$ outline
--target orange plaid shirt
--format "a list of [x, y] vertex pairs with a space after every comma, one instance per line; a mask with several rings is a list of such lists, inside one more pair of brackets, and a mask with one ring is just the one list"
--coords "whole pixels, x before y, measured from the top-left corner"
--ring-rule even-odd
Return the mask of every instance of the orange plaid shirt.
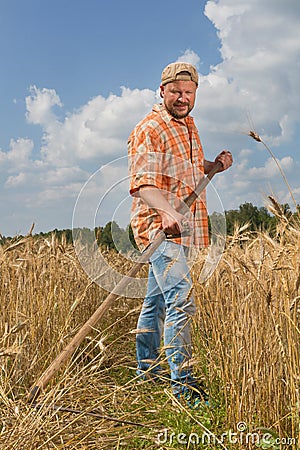
[[[137, 245], [142, 251], [154, 238], [158, 231], [162, 228], [160, 215], [154, 209], [147, 206], [139, 196], [139, 188], [144, 185], [151, 185], [160, 189], [176, 211], [184, 200], [194, 189], [204, 175], [204, 156], [199, 136], [193, 118], [189, 116], [184, 119], [176, 119], [170, 115], [162, 104], [153, 106], [152, 112], [145, 117], [135, 128], [129, 137], [128, 148], [130, 179], [130, 193], [133, 197], [132, 207], [131, 224]], [[188, 246], [207, 247], [209, 243], [208, 230], [208, 223], [205, 190], [190, 208], [186, 208], [186, 216], [193, 225], [192, 233], [188, 236], [170, 239], [173, 241]]]

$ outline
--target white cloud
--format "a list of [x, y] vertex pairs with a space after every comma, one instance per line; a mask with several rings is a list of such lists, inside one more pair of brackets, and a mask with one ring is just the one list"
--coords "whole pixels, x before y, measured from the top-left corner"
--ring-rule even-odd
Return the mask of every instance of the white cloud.
[[57, 167], [59, 168], [49, 169], [43, 176], [43, 181], [48, 185], [57, 186], [66, 185], [71, 182], [81, 181], [87, 178], [89, 174], [85, 171], [77, 167]]
[[63, 184], [57, 183], [53, 185], [52, 184], [43, 186], [43, 190], [39, 192], [35, 195], [35, 201], [37, 206], [43, 205], [44, 207], [51, 206], [56, 206], [62, 208], [67, 208], [71, 212], [74, 206], [76, 197], [80, 191], [82, 187], [83, 182], [68, 182]]
[[[207, 16], [213, 23], [218, 30], [218, 34], [221, 40], [224, 41], [236, 27], [237, 23], [239, 23], [241, 15], [245, 13], [249, 8], [248, 4], [245, 4], [245, 2], [231, 1], [230, 0], [217, 2], [213, 1], [208, 1], [205, 8], [205, 13]], [[227, 48], [226, 44], [223, 41], [222, 48], [222, 54], [225, 59], [231, 56], [230, 48]]]
[[194, 65], [199, 71], [200, 63], [200, 59], [199, 55], [192, 50], [191, 49], [187, 49], [177, 60], [179, 62], [185, 62]]
[[[226, 109], [228, 113], [230, 127], [236, 121], [236, 127], [248, 110], [255, 121], [255, 126], [272, 145], [278, 145], [291, 139], [295, 124], [299, 119], [300, 95], [300, 80], [298, 75], [300, 62], [299, 32], [300, 18], [299, 6], [296, 0], [288, 0], [284, 3], [280, 0], [275, 0], [271, 3], [265, 0], [254, 0], [246, 3], [242, 0], [223, 0], [215, 1], [211, 0], [206, 3], [205, 13], [217, 28], [221, 43], [220, 49], [223, 61], [212, 69], [210, 74], [203, 78], [203, 84], [208, 83], [211, 92], [208, 96], [208, 88], [204, 87], [202, 93], [205, 104], [202, 103], [203, 114], [213, 113], [213, 107], [205, 101], [212, 100], [214, 95], [217, 101], [219, 114]], [[214, 123], [210, 115], [205, 121]], [[284, 30], [284, 34], [280, 30]]]
[[288, 173], [293, 168], [294, 162], [292, 157], [288, 156], [281, 159], [282, 160], [277, 160], [277, 165], [273, 158], [268, 158], [263, 167], [251, 167], [248, 172], [248, 177], [253, 179], [257, 181], [261, 179], [271, 179], [276, 177], [281, 176], [278, 165], [279, 165], [282, 171]]
[[122, 88], [121, 96], [110, 94], [107, 99], [99, 95], [91, 100], [77, 111], [67, 115], [63, 121], [59, 121], [52, 110], [53, 106], [61, 105], [59, 97], [54, 90], [37, 89], [35, 86], [30, 95], [26, 100], [27, 110], [27, 117], [31, 122], [42, 125], [44, 133], [41, 151], [43, 158], [48, 162], [56, 166], [74, 165], [83, 161], [101, 161], [105, 158], [111, 159], [126, 152], [126, 143], [128, 135], [135, 124], [151, 107], [155, 99], [155, 93], [147, 88], [143, 90]]
[[30, 86], [30, 95], [26, 97], [26, 106], [27, 112], [26, 116], [29, 123], [44, 125], [47, 129], [55, 119], [55, 116], [52, 110], [54, 106], [62, 107], [62, 104], [59, 97], [56, 93], [54, 89], [46, 89], [48, 88], [39, 89], [35, 86]]
[[32, 155], [34, 144], [32, 140], [24, 138], [20, 138], [15, 140], [11, 138], [10, 143], [9, 150], [6, 152], [0, 150], [0, 162], [2, 166], [9, 167], [8, 171], [17, 171], [22, 168], [27, 167], [30, 163], [30, 159]]
[[27, 174], [23, 172], [20, 172], [18, 175], [14, 176], [9, 176], [5, 184], [6, 187], [16, 187], [20, 186], [25, 185], [28, 178]]

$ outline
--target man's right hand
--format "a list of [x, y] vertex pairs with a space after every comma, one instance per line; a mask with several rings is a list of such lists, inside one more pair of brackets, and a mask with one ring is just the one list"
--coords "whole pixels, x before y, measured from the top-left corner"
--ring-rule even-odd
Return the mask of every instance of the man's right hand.
[[172, 213], [168, 213], [164, 211], [158, 211], [162, 219], [162, 228], [167, 235], [176, 235], [180, 234], [184, 231], [184, 227], [186, 227], [185, 223], [187, 223], [187, 221], [186, 217], [174, 210], [173, 211]]

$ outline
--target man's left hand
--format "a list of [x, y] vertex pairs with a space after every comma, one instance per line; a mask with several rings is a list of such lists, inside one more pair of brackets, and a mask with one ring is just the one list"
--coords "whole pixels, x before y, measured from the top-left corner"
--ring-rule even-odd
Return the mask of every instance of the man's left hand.
[[215, 163], [220, 162], [221, 162], [222, 166], [222, 168], [220, 168], [219, 172], [221, 172], [227, 169], [232, 165], [233, 161], [232, 155], [229, 151], [225, 150], [223, 150], [215, 159]]

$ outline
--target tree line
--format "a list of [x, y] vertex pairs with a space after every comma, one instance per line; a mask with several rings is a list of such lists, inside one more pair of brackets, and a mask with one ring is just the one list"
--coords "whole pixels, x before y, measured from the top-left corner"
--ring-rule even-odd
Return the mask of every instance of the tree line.
[[[226, 231], [227, 235], [232, 235], [236, 227], [248, 225], [248, 230], [253, 232], [262, 231], [266, 231], [273, 235], [276, 231], [277, 217], [270, 213], [266, 207], [258, 207], [249, 202], [245, 202], [244, 204], [240, 205], [238, 209], [225, 211], [226, 227]], [[137, 249], [130, 224], [124, 229], [119, 226], [114, 220], [108, 223], [103, 227], [96, 227], [93, 231], [93, 235], [98, 245], [124, 253]], [[68, 229], [61, 230], [55, 229], [48, 232], [41, 232], [33, 236], [47, 238], [54, 235], [59, 239], [63, 236], [67, 244], [73, 244], [74, 230]], [[219, 219], [224, 221], [224, 214], [214, 212], [209, 218], [209, 223], [217, 223]], [[298, 208], [296, 213], [293, 214], [288, 204], [282, 204], [281, 208], [287, 218], [291, 217], [295, 214], [299, 214]], [[12, 240], [12, 238], [1, 236], [0, 241], [1, 244]], [[83, 228], [80, 231], [82, 235], [87, 234], [91, 235], [91, 230]]]

